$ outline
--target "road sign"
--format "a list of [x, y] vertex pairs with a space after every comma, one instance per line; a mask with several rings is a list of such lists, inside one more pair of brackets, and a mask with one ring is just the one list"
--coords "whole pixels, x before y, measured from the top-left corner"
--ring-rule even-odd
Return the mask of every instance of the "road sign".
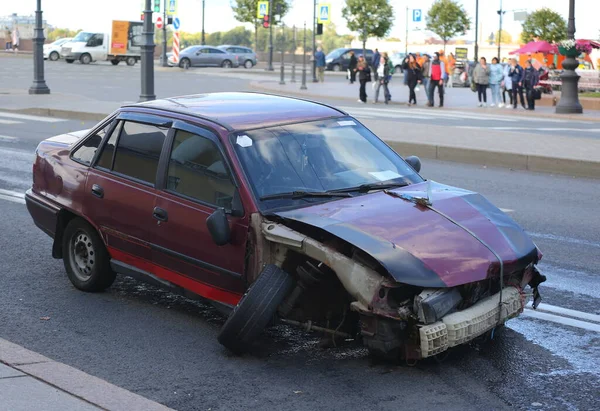
[[178, 3], [178, 1], [176, 0], [168, 0], [167, 5], [167, 15], [168, 15], [172, 16], [177, 15]]
[[180, 21], [178, 17], [175, 17], [173, 20], [173, 26], [175, 30], [179, 30], [180, 25]]
[[162, 17], [159, 16], [156, 21], [156, 28], [158, 29], [162, 29], [163, 25], [163, 22]]
[[318, 22], [321, 23], [326, 23], [330, 21], [330, 17], [331, 5], [329, 4], [322, 3], [318, 5]]
[[422, 20], [422, 13], [421, 9], [413, 9], [413, 22], [421, 22]]
[[257, 18], [262, 19], [265, 15], [269, 15], [269, 1], [260, 1], [258, 2], [257, 11]]

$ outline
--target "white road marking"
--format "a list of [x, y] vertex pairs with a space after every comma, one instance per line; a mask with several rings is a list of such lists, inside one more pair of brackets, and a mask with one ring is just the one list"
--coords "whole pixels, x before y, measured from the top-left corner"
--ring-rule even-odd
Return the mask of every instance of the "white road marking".
[[14, 124], [18, 124], [23, 123], [18, 121], [6, 120], [0, 119], [0, 124], [4, 124], [9, 125]]
[[61, 122], [67, 121], [68, 120], [57, 118], [45, 117], [39, 116], [20, 114], [16, 113], [0, 112], [0, 117], [12, 119], [17, 119], [31, 121], [35, 121], [52, 123]]
[[25, 200], [22, 198], [15, 197], [7, 195], [1, 194], [0, 195], [0, 200], [4, 200], [21, 204], [25, 204]]
[[25, 194], [21, 192], [13, 191], [8, 190], [0, 189], [0, 194], [24, 199], [25, 198]]
[[600, 324], [596, 324], [584, 321], [582, 321], [566, 317], [555, 315], [540, 311], [536, 311], [526, 308], [523, 313], [523, 316], [542, 320], [556, 323], [586, 330], [600, 333]]
[[[555, 128], [535, 128], [535, 130], [542, 131], [566, 131], [587, 132], [600, 132], [599, 128], [588, 129], [582, 128], [563, 128], [557, 127]], [[528, 127], [485, 127], [486, 129], [497, 130], [519, 130], [528, 131], [531, 129]], [[482, 127], [468, 126], [459, 126], [459, 128], [473, 129], [474, 128], [480, 128]]]
[[574, 238], [556, 235], [543, 233], [527, 232], [531, 237], [552, 240], [560, 242], [564, 242], [568, 243], [588, 246], [600, 248], [600, 243], [591, 241]]
[[507, 213], [511, 213], [515, 211], [516, 210], [505, 208], [499, 208], [502, 212]]
[[[565, 308], [551, 305], [545, 303], [541, 303], [538, 307], [537, 310], [564, 316], [571, 317], [586, 321], [600, 323], [600, 315], [593, 314], [575, 310]], [[527, 304], [527, 308], [531, 308], [532, 302]]]
[[0, 142], [13, 142], [17, 140], [17, 138], [16, 137], [12, 137], [8, 136], [0, 135]]

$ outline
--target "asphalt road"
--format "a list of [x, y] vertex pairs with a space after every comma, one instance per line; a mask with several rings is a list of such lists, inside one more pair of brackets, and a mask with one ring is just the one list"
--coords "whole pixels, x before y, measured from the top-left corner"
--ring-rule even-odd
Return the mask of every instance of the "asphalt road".
[[544, 253], [542, 268], [549, 281], [540, 288], [548, 311], [543, 319], [531, 317], [537, 314], [526, 309], [526, 315], [514, 320], [490, 342], [480, 342], [454, 349], [444, 362], [424, 361], [414, 367], [373, 362], [362, 347], [354, 344], [330, 349], [319, 349], [318, 337], [282, 325], [268, 331], [251, 355], [233, 357], [215, 339], [224, 318], [208, 305], [191, 301], [122, 276], [106, 293], [88, 294], [73, 289], [60, 262], [50, 257], [51, 239], [34, 226], [18, 195], [30, 186], [33, 151], [43, 137], [91, 125], [86, 122], [56, 121], [35, 117], [13, 124], [0, 124], [0, 233], [0, 333], [1, 337], [178, 410], [221, 410], [274, 409], [286, 410], [389, 409], [499, 410], [503, 409], [586, 410], [597, 409], [600, 386], [600, 279], [598, 203], [600, 199], [598, 181], [425, 160], [421, 172], [426, 178], [479, 191], [517, 220], [531, 235]]

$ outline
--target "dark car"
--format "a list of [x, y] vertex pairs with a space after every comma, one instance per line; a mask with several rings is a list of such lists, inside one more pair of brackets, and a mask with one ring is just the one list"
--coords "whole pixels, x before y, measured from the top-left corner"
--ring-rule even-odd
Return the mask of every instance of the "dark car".
[[[339, 48], [330, 52], [326, 57], [326, 70], [335, 71], [344, 71], [348, 70], [350, 59], [350, 53], [352, 50], [357, 58], [364, 53], [362, 48]], [[366, 59], [368, 64], [372, 64], [373, 55], [373, 51], [370, 49], [366, 49]]]
[[91, 130], [60, 135], [41, 142], [36, 150], [32, 188], [26, 192], [26, 205], [36, 225], [53, 238], [52, 257], [63, 259], [67, 275], [76, 288], [93, 293], [111, 286], [117, 273], [144, 279], [190, 297], [204, 298], [230, 314], [217, 338], [234, 352], [244, 352], [273, 319], [327, 333], [337, 340], [361, 340], [374, 354], [415, 359], [432, 356], [494, 329], [524, 310], [528, 286], [539, 303], [538, 285], [545, 279], [535, 268], [542, 254], [517, 223], [477, 193], [424, 180], [418, 173], [421, 164], [415, 156], [405, 160], [359, 122], [336, 108], [303, 100], [251, 93], [219, 93], [187, 96], [123, 106]]

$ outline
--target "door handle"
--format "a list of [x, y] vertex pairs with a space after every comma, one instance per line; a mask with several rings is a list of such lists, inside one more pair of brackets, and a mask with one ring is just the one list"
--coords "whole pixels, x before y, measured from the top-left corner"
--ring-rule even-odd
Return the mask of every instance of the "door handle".
[[96, 184], [93, 184], [91, 191], [93, 195], [99, 198], [103, 198], [104, 196], [104, 191], [102, 187]]
[[155, 207], [153, 211], [153, 217], [158, 220], [163, 222], [167, 222], [168, 220], [168, 215], [167, 211], [161, 208], [157, 207]]

